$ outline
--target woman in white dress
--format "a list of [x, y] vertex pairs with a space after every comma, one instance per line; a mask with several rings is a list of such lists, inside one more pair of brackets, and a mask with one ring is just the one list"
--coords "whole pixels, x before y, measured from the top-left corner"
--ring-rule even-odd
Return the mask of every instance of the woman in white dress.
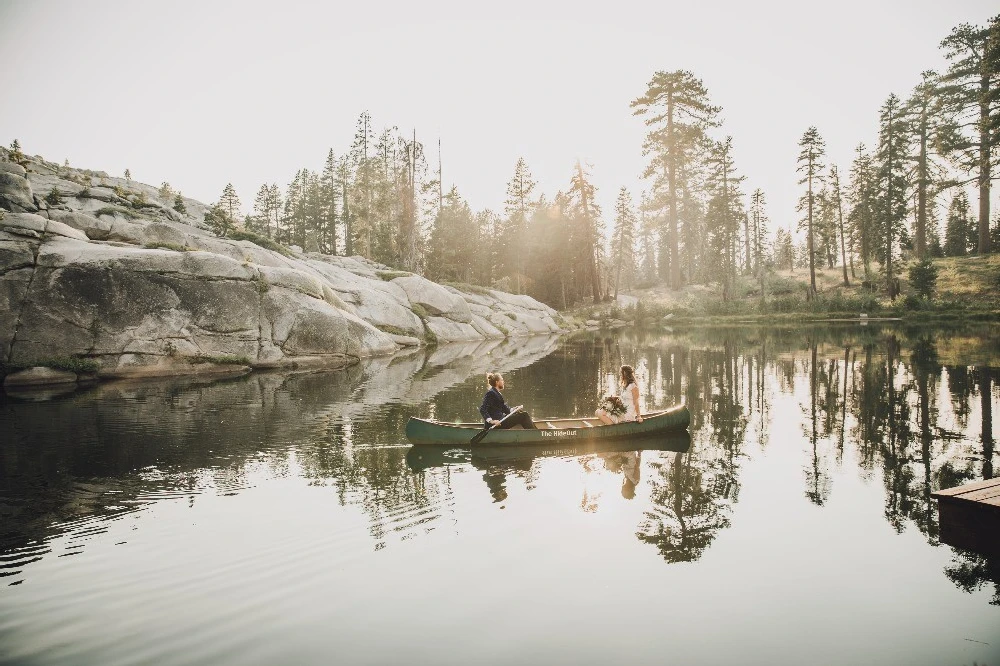
[[618, 418], [602, 408], [597, 410], [595, 414], [605, 424], [612, 424], [624, 422], [642, 422], [639, 405], [639, 389], [636, 382], [633, 368], [628, 365], [622, 365], [620, 369], [620, 384], [623, 388], [620, 397], [626, 408], [626, 412]]

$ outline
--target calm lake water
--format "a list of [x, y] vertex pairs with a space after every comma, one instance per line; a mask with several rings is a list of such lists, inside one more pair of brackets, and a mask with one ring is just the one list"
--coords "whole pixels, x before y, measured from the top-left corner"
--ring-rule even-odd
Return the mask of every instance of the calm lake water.
[[[110, 384], [43, 401], [26, 396], [0, 397], [0, 662], [21, 664], [608, 664], [1000, 664], [1000, 558], [986, 558], [939, 543], [935, 490], [998, 474], [991, 415], [1000, 408], [1000, 330], [995, 326], [935, 329], [827, 324], [802, 328], [700, 328], [529, 339], [419, 351], [327, 373], [259, 374], [213, 383]], [[510, 404], [524, 404], [534, 416], [591, 415], [609, 377], [622, 361], [637, 365], [646, 409], [686, 402], [692, 411], [691, 437], [602, 449], [551, 448], [485, 457], [458, 450], [428, 454], [411, 451], [402, 433], [409, 415], [476, 421], [487, 369], [504, 371]]]

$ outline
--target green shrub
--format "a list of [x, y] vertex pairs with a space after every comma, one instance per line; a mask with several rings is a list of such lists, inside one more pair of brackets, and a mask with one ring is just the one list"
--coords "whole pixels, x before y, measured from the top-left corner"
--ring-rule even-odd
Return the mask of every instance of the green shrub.
[[63, 204], [64, 202], [63, 198], [57, 187], [53, 185], [49, 193], [45, 196], [45, 200], [49, 205], [53, 206], [57, 206]]
[[914, 294], [907, 294], [902, 300], [902, 306], [904, 310], [911, 311], [917, 311], [923, 309], [925, 304], [921, 298]]
[[270, 285], [263, 276], [262, 274], [258, 273], [255, 279], [258, 293], [262, 295], [266, 294], [270, 290]]
[[394, 335], [412, 337], [412, 333], [401, 328], [390, 325], [379, 324], [375, 324], [375, 327], [384, 332], [390, 334]]
[[411, 311], [415, 314], [422, 320], [426, 320], [430, 315], [422, 305], [418, 303], [413, 303], [411, 306]]
[[457, 282], [442, 281], [440, 284], [451, 287], [460, 291], [486, 296], [492, 296], [492, 295], [489, 289], [483, 286]]
[[140, 219], [140, 216], [131, 210], [118, 206], [107, 206], [96, 210], [94, 214], [97, 217], [104, 215], [114, 216], [118, 215], [130, 220]]
[[787, 295], [801, 293], [803, 289], [802, 284], [791, 278], [775, 276], [766, 282], [766, 290], [770, 295], [777, 296]]
[[294, 255], [289, 248], [273, 240], [250, 231], [242, 230], [230, 230], [228, 236], [229, 239], [248, 241], [266, 249], [274, 251], [287, 257], [291, 257]]
[[97, 360], [77, 357], [56, 357], [54, 358], [42, 359], [16, 364], [8, 364], [3, 366], [4, 373], [10, 373], [30, 368], [39, 366], [81, 374], [97, 372], [100, 368], [100, 364]]
[[926, 258], [908, 267], [908, 276], [910, 285], [917, 295], [924, 298], [930, 298], [934, 292], [936, 288], [938, 273], [938, 268], [934, 265], [930, 259]]
[[144, 248], [149, 249], [166, 249], [181, 252], [185, 252], [191, 250], [187, 246], [183, 246], [171, 243], [163, 242], [152, 242], [144, 244]]
[[517, 317], [515, 313], [511, 312], [505, 312], [506, 316], [512, 320], [517, 321]]
[[146, 207], [157, 207], [156, 204], [152, 204], [148, 202], [143, 192], [138, 192], [133, 195], [129, 202], [132, 207], [137, 210]]
[[381, 279], [385, 281], [390, 281], [397, 278], [404, 277], [408, 277], [413, 275], [413, 273], [406, 272], [402, 271], [376, 271], [376, 275]]
[[247, 356], [225, 355], [216, 355], [201, 354], [189, 358], [190, 363], [211, 363], [223, 365], [239, 365], [248, 366], [252, 364], [250, 360]]

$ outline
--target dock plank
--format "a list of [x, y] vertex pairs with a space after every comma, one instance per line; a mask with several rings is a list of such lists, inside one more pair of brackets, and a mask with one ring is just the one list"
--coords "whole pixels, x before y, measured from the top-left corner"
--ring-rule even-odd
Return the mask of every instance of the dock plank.
[[994, 487], [1000, 487], [1000, 477], [969, 483], [961, 486], [957, 486], [952, 488], [939, 490], [932, 493], [932, 497], [940, 498], [945, 497], [951, 497], [965, 494], [987, 488]]
[[953, 496], [955, 499], [959, 499], [967, 501], [978, 502], [985, 501], [996, 497], [1000, 497], [1000, 485], [975, 490], [964, 494]]
[[1000, 477], [975, 482], [931, 494], [938, 500], [940, 540], [953, 546], [978, 552], [987, 555], [1000, 555]]

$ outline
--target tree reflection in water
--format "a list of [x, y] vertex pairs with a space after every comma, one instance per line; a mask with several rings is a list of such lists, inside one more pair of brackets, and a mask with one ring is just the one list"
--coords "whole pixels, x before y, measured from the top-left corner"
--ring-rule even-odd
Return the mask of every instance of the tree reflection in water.
[[[539, 415], [590, 416], [607, 377], [623, 363], [646, 368], [641, 397], [648, 410], [684, 401], [691, 411], [690, 446], [679, 452], [592, 451], [606, 473], [621, 474], [623, 500], [646, 502], [634, 533], [669, 562], [696, 561], [732, 521], [741, 488], [741, 468], [754, 451], [767, 449], [773, 419], [800, 419], [802, 491], [807, 501], [824, 507], [834, 491], [835, 474], [848, 453], [863, 476], [883, 481], [885, 519], [897, 533], [915, 526], [932, 546], [938, 545], [937, 511], [930, 492], [994, 475], [993, 408], [997, 400], [992, 371], [1000, 356], [996, 326], [950, 330], [903, 327], [821, 325], [815, 327], [695, 328], [664, 333], [636, 331], [579, 335], [564, 341], [534, 339], [425, 350], [387, 359], [373, 359], [339, 373], [261, 374], [208, 385], [190, 382], [106, 386], [42, 404], [0, 399], [0, 416], [7, 435], [0, 444], [0, 502], [4, 517], [0, 553], [22, 564], [45, 550], [45, 543], [76, 520], [97, 520], [163, 497], [183, 497], [193, 503], [206, 488], [237, 493], [264, 478], [299, 474], [313, 484], [332, 488], [341, 503], [364, 511], [376, 550], [435, 528], [457, 501], [452, 473], [475, 468], [495, 502], [507, 501], [512, 481], [530, 490], [544, 481], [544, 459], [490, 460], [460, 452], [436, 462], [415, 462], [401, 435], [410, 415], [477, 421], [486, 370], [502, 370], [511, 384], [507, 394]], [[946, 575], [965, 591], [1000, 582], [998, 560], [956, 550]], [[800, 414], [772, 414], [775, 395], [798, 395]], [[595, 508], [585, 496], [582, 509]]]

